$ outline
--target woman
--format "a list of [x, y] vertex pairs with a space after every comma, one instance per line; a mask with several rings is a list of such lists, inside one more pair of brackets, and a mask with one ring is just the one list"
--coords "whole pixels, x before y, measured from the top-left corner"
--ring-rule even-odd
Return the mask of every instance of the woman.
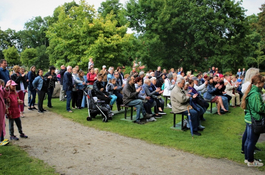
[[77, 106], [78, 94], [78, 84], [80, 84], [84, 85], [82, 80], [79, 79], [78, 81], [78, 73], [76, 68], [73, 68], [72, 78], [74, 83], [74, 87], [72, 89], [72, 107], [73, 109], [77, 109], [81, 107], [81, 103], [80, 106]]
[[78, 109], [82, 109], [81, 105], [83, 96], [83, 91], [85, 83], [84, 74], [85, 73], [81, 70], [80, 70], [77, 77], [76, 76], [77, 81], [81, 81], [83, 83], [78, 83], [74, 84], [76, 85], [77, 94], [77, 98], [76, 105]]
[[[170, 72], [165, 80], [164, 87], [163, 97], [164, 96], [170, 96], [171, 94], [171, 92], [175, 85], [175, 83], [172, 83], [173, 78], [173, 74], [171, 73]], [[172, 108], [171, 105], [171, 103], [170, 103], [166, 105], [170, 108]]]
[[220, 84], [213, 85], [213, 77], [210, 77], [208, 83], [209, 81], [208, 87], [207, 85], [207, 90], [203, 95], [205, 100], [210, 101], [217, 104], [217, 111], [218, 115], [222, 115], [220, 111], [222, 108], [225, 111], [227, 111], [224, 107], [223, 103], [222, 98], [221, 96], [217, 96], [213, 95], [214, 93], [217, 89], [219, 85]]
[[263, 102], [261, 95], [261, 89], [263, 88], [265, 80], [263, 76], [259, 75], [255, 75], [252, 79], [242, 99], [242, 103], [241, 107], [246, 110], [245, 111], [246, 133], [246, 140], [244, 145], [245, 163], [250, 167], [259, 167], [264, 165], [258, 161], [254, 160], [254, 154], [255, 146], [259, 138], [260, 134], [255, 134], [253, 131], [251, 118], [253, 117], [255, 120], [259, 120], [263, 117], [259, 114], [265, 113], [265, 105]]
[[33, 66], [30, 69], [29, 73], [28, 71], [28, 108], [29, 110], [38, 109], [34, 107], [35, 103], [36, 95], [36, 90], [34, 88], [32, 84], [34, 79], [36, 78], [36, 74], [35, 72], [36, 68], [37, 67]]
[[37, 73], [38, 77], [35, 78], [32, 84], [34, 88], [38, 93], [38, 113], [42, 113], [46, 111], [46, 110], [43, 109], [43, 101], [45, 96], [45, 92], [46, 93], [48, 89], [48, 85], [46, 80], [44, 79], [43, 74], [43, 70], [39, 69], [39, 71]]
[[99, 72], [99, 69], [98, 68], [94, 68], [94, 72], [97, 76]]
[[23, 117], [24, 107], [24, 93], [26, 89], [25, 87], [26, 85], [26, 80], [24, 72], [22, 75], [20, 72], [20, 67], [17, 65], [16, 64], [13, 68], [14, 73], [11, 76], [11, 80], [16, 81], [14, 82], [18, 85], [16, 85], [16, 90], [18, 94], [20, 100], [23, 101], [23, 104], [19, 104], [20, 112], [20, 116]]
[[90, 68], [88, 73], [87, 76], [87, 80], [89, 85], [93, 85], [94, 83], [97, 79], [97, 75], [94, 71], [94, 68], [92, 68], [94, 67]]
[[55, 86], [55, 82], [57, 82], [57, 77], [55, 73], [56, 68], [53, 66], [52, 66], [48, 69], [51, 70], [47, 73], [46, 73], [44, 77], [45, 81], [47, 81], [48, 87], [47, 93], [48, 97], [48, 101], [47, 105], [50, 109], [51, 108], [53, 107], [51, 101], [53, 93]]
[[109, 104], [111, 100], [111, 99], [112, 98], [108, 97], [108, 93], [107, 93], [105, 88], [102, 83], [102, 80], [103, 78], [101, 74], [100, 73], [97, 77], [97, 80], [94, 82], [93, 87], [93, 91], [94, 91], [97, 98], [105, 101], [105, 104]]

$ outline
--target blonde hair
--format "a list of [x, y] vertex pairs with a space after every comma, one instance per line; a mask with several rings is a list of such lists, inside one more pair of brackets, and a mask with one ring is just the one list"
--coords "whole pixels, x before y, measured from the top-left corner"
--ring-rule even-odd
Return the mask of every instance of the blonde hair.
[[245, 82], [251, 82], [252, 77], [258, 74], [259, 74], [259, 69], [255, 68], [251, 68], [247, 70], [245, 78]]
[[17, 73], [19, 71], [20, 67], [21, 66], [16, 65], [14, 66], [13, 67], [13, 71]]
[[129, 74], [125, 74], [124, 77], [124, 79], [127, 79], [130, 75]]
[[245, 93], [244, 94], [243, 99], [242, 97], [241, 107], [244, 109], [246, 109], [246, 98], [251, 90], [252, 86], [252, 85], [256, 85], [261, 82], [263, 83], [265, 80], [265, 78], [261, 75], [256, 75], [251, 79], [251, 83], [248, 87]]

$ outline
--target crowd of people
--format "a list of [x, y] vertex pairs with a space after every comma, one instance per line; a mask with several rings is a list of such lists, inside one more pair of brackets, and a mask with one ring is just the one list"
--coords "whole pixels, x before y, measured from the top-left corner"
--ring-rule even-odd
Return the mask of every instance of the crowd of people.
[[[94, 68], [93, 58], [89, 60], [87, 74], [76, 66], [74, 68], [62, 65], [59, 71], [52, 65], [46, 74], [40, 69], [37, 71], [35, 66], [32, 66], [27, 74], [23, 68], [17, 65], [13, 67], [12, 73], [7, 70], [7, 60], [0, 60], [0, 123], [1, 145], [8, 144], [8, 139], [4, 139], [5, 131], [5, 115], [9, 120], [9, 124], [10, 140], [20, 140], [14, 134], [14, 120], [16, 124], [21, 138], [28, 138], [23, 132], [20, 117], [23, 117], [25, 102], [24, 104], [25, 93], [28, 93], [28, 110], [38, 110], [39, 113], [44, 113], [43, 102], [47, 93], [47, 107], [52, 109], [52, 96], [57, 81], [61, 84], [59, 101], [66, 101], [66, 110], [71, 113], [75, 109], [83, 109], [86, 105], [86, 100], [83, 92], [84, 88], [93, 89], [94, 95], [99, 99], [104, 101], [112, 109], [114, 104], [118, 105], [116, 110], [121, 111], [121, 105], [136, 107], [136, 119], [134, 122], [138, 124], [143, 124], [143, 119], [148, 122], [152, 122], [166, 114], [164, 111], [164, 105], [168, 106], [175, 113], [187, 115], [190, 113], [192, 123], [193, 133], [199, 137], [205, 128], [201, 122], [205, 121], [204, 114], [209, 106], [208, 102], [216, 103], [217, 111], [218, 116], [229, 112], [229, 107], [236, 107], [240, 106], [242, 100], [242, 106], [246, 112], [245, 120], [246, 122], [246, 129], [242, 141], [242, 151], [245, 155], [245, 162], [250, 166], [262, 166], [263, 164], [255, 160], [253, 156], [255, 145], [259, 136], [255, 135], [251, 130], [251, 126], [250, 111], [255, 117], [259, 118], [259, 112], [265, 112], [265, 108], [262, 97], [260, 93], [260, 88], [264, 86], [264, 78], [259, 75], [259, 69], [251, 68], [247, 71], [239, 69], [236, 75], [224, 74], [220, 73], [217, 67], [213, 67], [207, 72], [199, 72], [196, 76], [189, 70], [186, 74], [182, 67], [176, 70], [172, 68], [169, 70], [163, 69], [159, 66], [157, 70], [143, 71], [138, 71], [135, 66], [129, 74], [124, 74], [124, 69], [120, 67], [114, 68], [103, 65], [101, 70]], [[170, 102], [166, 105], [162, 96], [170, 98]], [[36, 94], [38, 94], [38, 108], [35, 107]], [[260, 105], [258, 108], [256, 102]]]

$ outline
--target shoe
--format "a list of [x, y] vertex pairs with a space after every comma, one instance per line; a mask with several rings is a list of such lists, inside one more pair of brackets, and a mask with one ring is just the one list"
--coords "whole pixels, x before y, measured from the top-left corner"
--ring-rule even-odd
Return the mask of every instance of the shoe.
[[152, 114], [150, 114], [146, 113], [144, 117], [146, 118], [150, 118], [154, 115]]
[[201, 125], [199, 125], [198, 128], [205, 129], [205, 127]]
[[48, 110], [43, 109], [42, 112], [46, 112]]
[[167, 114], [163, 111], [159, 111], [158, 114], [162, 115], [166, 115]]
[[71, 113], [74, 111], [70, 110], [67, 112]]
[[247, 165], [248, 162], [247, 158], [246, 160], [245, 158], [244, 163], [246, 163]]
[[134, 123], [141, 124], [139, 125], [145, 124], [140, 121], [136, 121], [138, 120], [134, 121]]
[[3, 140], [0, 144], [0, 146], [4, 146], [9, 144], [9, 141], [7, 141]]
[[259, 167], [263, 166], [263, 163], [262, 163], [258, 161], [254, 160], [254, 162], [249, 162], [247, 163], [248, 167]]
[[45, 113], [42, 111], [38, 111], [38, 113]]
[[46, 106], [49, 108], [53, 108], [53, 106]]
[[37, 108], [33, 106], [31, 109], [37, 110]]
[[33, 108], [28, 108], [28, 110], [33, 110]]
[[162, 118], [162, 115], [159, 114], [157, 115], [152, 116], [155, 118]]
[[117, 110], [120, 111], [121, 109], [120, 105], [117, 105]]
[[19, 140], [19, 138], [18, 138], [14, 135], [12, 136], [10, 136], [10, 140]]
[[5, 139], [2, 141], [9, 142], [9, 140], [7, 139]]
[[28, 136], [26, 136], [23, 132], [21, 135], [20, 133], [20, 138], [28, 138]]
[[205, 129], [203, 128], [199, 128], [198, 126], [198, 131], [203, 131]]
[[244, 151], [241, 151], [241, 154], [245, 154]]
[[199, 131], [194, 131], [193, 134], [199, 136], [201, 136], [201, 133], [197, 132]]
[[173, 107], [169, 104], [167, 104], [167, 107], [171, 109]]
[[152, 122], [157, 120], [153, 117], [149, 118], [151, 119], [146, 119], [147, 122]]

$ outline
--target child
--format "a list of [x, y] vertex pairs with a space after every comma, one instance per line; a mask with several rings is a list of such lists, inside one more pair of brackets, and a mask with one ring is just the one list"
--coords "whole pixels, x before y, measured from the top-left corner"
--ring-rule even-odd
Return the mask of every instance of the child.
[[[9, 93], [9, 89], [7, 86], [4, 90], [4, 82], [1, 78], [0, 81], [0, 141], [1, 141], [0, 145], [2, 146], [8, 144], [8, 139], [4, 139], [5, 131], [5, 117], [6, 107], [5, 102], [4, 98], [5, 99], [8, 97]], [[7, 85], [9, 85], [8, 83]]]
[[9, 124], [10, 140], [20, 140], [14, 134], [14, 122], [15, 122], [18, 128], [19, 133], [21, 138], [27, 138], [29, 137], [25, 135], [22, 130], [22, 126], [20, 118], [20, 112], [19, 105], [23, 104], [23, 101], [19, 99], [19, 97], [16, 91], [16, 85], [17, 85], [13, 80], [9, 80], [7, 83], [6, 87], [10, 86], [9, 87], [10, 89], [10, 93], [7, 99], [8, 105], [8, 113], [7, 115], [9, 119]]
[[111, 97], [110, 106], [112, 110], [113, 105], [116, 101], [117, 100], [117, 96], [114, 94], [114, 90], [118, 89], [117, 88], [117, 86], [114, 87], [114, 84], [116, 84], [116, 78], [112, 78], [114, 79], [110, 79], [109, 82], [106, 87], [106, 92], [110, 93], [109, 94], [110, 99]]

